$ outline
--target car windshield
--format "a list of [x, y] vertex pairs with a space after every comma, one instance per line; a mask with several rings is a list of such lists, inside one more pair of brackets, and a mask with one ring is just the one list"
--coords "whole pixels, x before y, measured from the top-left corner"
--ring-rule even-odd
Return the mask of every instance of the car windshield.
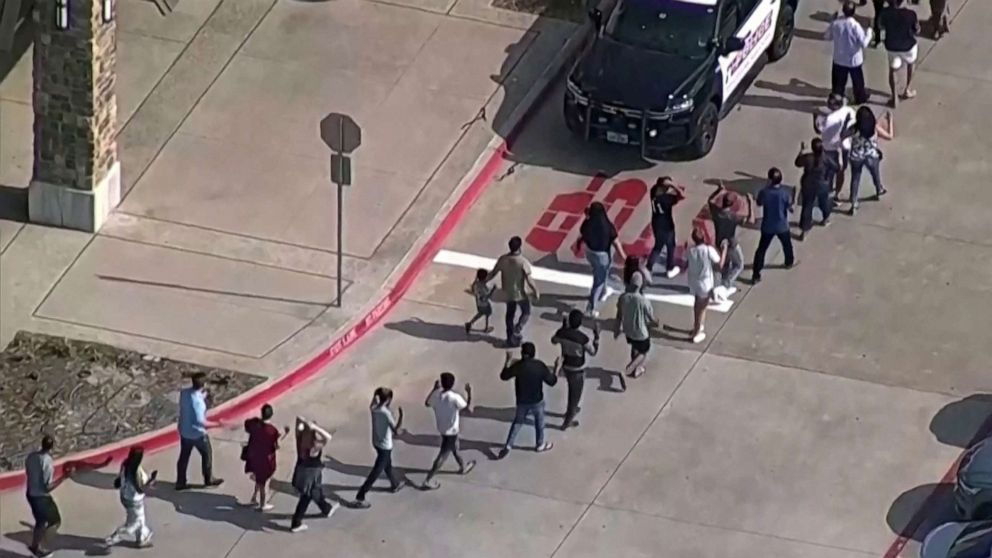
[[618, 42], [636, 47], [658, 51], [663, 53], [694, 58], [702, 57], [708, 54], [716, 23], [716, 7], [675, 0], [626, 0], [619, 3], [606, 25], [605, 34]]

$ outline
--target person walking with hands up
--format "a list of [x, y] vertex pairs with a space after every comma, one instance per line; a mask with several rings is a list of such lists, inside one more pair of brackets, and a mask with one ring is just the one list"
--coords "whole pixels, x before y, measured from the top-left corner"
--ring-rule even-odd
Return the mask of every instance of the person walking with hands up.
[[316, 503], [320, 509], [322, 517], [329, 517], [339, 505], [328, 503], [323, 492], [322, 477], [323, 466], [322, 451], [333, 435], [314, 422], [302, 417], [297, 417], [295, 429], [296, 443], [298, 455], [291, 483], [300, 496], [292, 518], [290, 530], [294, 533], [306, 530], [307, 526], [302, 520], [311, 502]]
[[443, 372], [439, 379], [435, 380], [433, 388], [425, 400], [425, 406], [432, 408], [435, 415], [436, 425], [441, 438], [440, 449], [424, 482], [424, 488], [430, 490], [439, 488], [439, 484], [432, 480], [451, 454], [459, 467], [459, 474], [464, 475], [471, 471], [477, 462], [473, 461], [465, 462], [459, 452], [460, 411], [471, 408], [472, 396], [472, 389], [469, 383], [465, 384], [466, 397], [464, 398], [454, 390], [455, 376], [449, 372]]
[[393, 391], [385, 387], [380, 387], [375, 390], [370, 406], [372, 429], [372, 443], [376, 453], [376, 459], [368, 476], [356, 495], [355, 507], [366, 508], [371, 506], [365, 499], [366, 495], [380, 475], [385, 473], [391, 485], [391, 492], [396, 493], [406, 484], [405, 480], [398, 479], [394, 472], [392, 464], [393, 436], [401, 431], [403, 419], [403, 411], [401, 406], [397, 408], [397, 418], [394, 418], [390, 406], [393, 399]]
[[516, 403], [516, 411], [504, 447], [497, 456], [500, 460], [508, 455], [513, 446], [520, 428], [529, 416], [533, 416], [536, 442], [535, 451], [544, 452], [552, 449], [553, 444], [545, 442], [545, 406], [543, 389], [544, 385], [553, 386], [557, 383], [557, 371], [561, 361], [556, 359], [554, 372], [543, 362], [536, 357], [536, 346], [530, 342], [524, 342], [521, 347], [521, 359], [514, 361], [512, 351], [507, 351], [503, 369], [499, 378], [504, 381], [514, 380]]

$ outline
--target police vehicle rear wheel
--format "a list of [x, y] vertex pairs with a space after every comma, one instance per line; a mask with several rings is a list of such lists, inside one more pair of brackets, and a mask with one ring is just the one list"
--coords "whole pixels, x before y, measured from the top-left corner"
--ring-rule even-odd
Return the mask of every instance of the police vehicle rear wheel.
[[719, 112], [715, 103], [709, 102], [704, 107], [698, 118], [696, 128], [697, 136], [688, 147], [689, 155], [693, 158], [702, 158], [710, 152], [715, 142], [719, 123]]
[[784, 0], [782, 0], [784, 4], [781, 8], [772, 43], [768, 50], [768, 57], [769, 61], [776, 61], [786, 56], [791, 46], [795, 28], [795, 21], [794, 10], [792, 6]]

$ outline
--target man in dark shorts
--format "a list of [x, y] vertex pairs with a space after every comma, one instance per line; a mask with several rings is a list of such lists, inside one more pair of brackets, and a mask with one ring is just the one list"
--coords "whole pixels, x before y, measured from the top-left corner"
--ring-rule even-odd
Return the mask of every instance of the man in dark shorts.
[[621, 333], [625, 335], [631, 348], [630, 361], [627, 365], [624, 372], [632, 378], [638, 377], [644, 373], [645, 369], [644, 364], [651, 345], [650, 340], [650, 328], [657, 327], [658, 323], [653, 314], [653, 308], [642, 292], [644, 280], [640, 272], [635, 272], [626, 288], [626, 292], [618, 298], [616, 322], [614, 332], [614, 338], [618, 338]]
[[51, 452], [54, 447], [54, 439], [46, 434], [42, 439], [40, 450], [30, 453], [25, 460], [27, 499], [35, 523], [29, 549], [36, 557], [47, 557], [54, 553], [48, 548], [61, 523], [60, 511], [51, 493], [72, 473], [69, 465], [64, 466], [64, 475], [56, 481], [54, 477], [54, 463]]
[[586, 355], [596, 355], [599, 347], [599, 332], [598, 325], [594, 325], [592, 340], [581, 329], [584, 314], [578, 310], [572, 310], [565, 319], [561, 328], [553, 335], [551, 342], [561, 346], [562, 358], [562, 372], [566, 379], [568, 388], [567, 405], [562, 425], [562, 430], [579, 425], [578, 421], [574, 420], [579, 410], [585, 378]]

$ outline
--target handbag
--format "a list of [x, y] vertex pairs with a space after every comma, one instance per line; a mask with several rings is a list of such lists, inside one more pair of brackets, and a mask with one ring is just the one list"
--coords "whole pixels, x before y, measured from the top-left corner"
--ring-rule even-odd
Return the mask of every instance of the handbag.
[[247, 461], [248, 459], [248, 445], [246, 444], [242, 446], [240, 456], [240, 460], [243, 461]]

